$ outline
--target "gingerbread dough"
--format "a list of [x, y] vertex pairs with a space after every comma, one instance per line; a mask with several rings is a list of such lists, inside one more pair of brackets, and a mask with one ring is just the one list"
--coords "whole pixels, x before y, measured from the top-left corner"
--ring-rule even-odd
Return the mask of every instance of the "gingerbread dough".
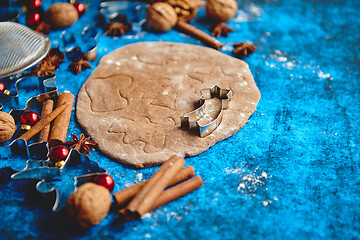
[[[138, 168], [159, 164], [165, 161], [174, 154], [184, 157], [197, 155], [205, 151], [217, 142], [229, 137], [243, 127], [249, 117], [255, 110], [260, 97], [260, 93], [256, 86], [247, 64], [243, 61], [234, 58], [209, 48], [187, 44], [156, 42], [143, 42], [125, 46], [114, 51], [102, 58], [98, 66], [83, 85], [78, 95], [76, 109], [76, 115], [80, 124], [94, 141], [98, 143], [101, 151], [118, 161]], [[228, 107], [225, 111], [220, 126], [208, 136], [203, 138], [180, 127], [180, 116], [197, 108], [200, 96], [200, 89], [212, 87], [214, 85], [232, 90], [231, 99]]]

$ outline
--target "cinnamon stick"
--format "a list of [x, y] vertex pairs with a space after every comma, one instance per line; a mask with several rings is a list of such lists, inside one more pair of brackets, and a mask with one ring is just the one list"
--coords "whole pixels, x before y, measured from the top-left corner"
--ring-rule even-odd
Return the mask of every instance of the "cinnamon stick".
[[181, 21], [178, 21], [175, 27], [178, 30], [192, 36], [197, 39], [201, 41], [207, 45], [216, 49], [219, 50], [223, 47], [223, 44], [214, 38], [195, 27], [185, 22], [180, 20]]
[[[148, 180], [141, 182], [118, 192], [114, 193], [113, 196], [115, 201], [118, 205], [120, 207], [124, 207], [144, 186], [148, 181]], [[179, 170], [179, 171], [175, 176], [169, 183], [167, 187], [170, 187], [193, 177], [195, 173], [193, 167], [191, 166], [187, 166], [183, 168]]]
[[175, 176], [185, 163], [184, 159], [177, 156], [172, 156], [169, 160], [164, 163], [158, 170], [148, 181], [133, 199], [132, 199], [127, 207], [127, 211], [135, 218], [140, 218], [144, 214], [149, 211], [150, 208], [157, 198], [166, 187], [174, 176]]
[[[203, 182], [200, 176], [197, 176], [187, 181], [177, 185], [162, 192], [158, 197], [153, 203], [147, 212], [153, 211], [153, 210], [179, 198], [189, 193], [194, 191], [199, 188], [203, 185]], [[128, 213], [125, 208], [119, 210], [119, 213], [123, 219], [127, 221], [133, 219], [128, 214]]]
[[33, 126], [28, 131], [18, 138], [19, 139], [28, 140], [32, 137], [34, 136], [47, 126], [49, 124], [60, 114], [69, 106], [69, 103], [65, 102], [63, 104], [59, 106], [47, 116], [44, 118], [43, 118]]
[[194, 191], [202, 186], [203, 184], [202, 178], [199, 176], [197, 176], [189, 180], [162, 192], [156, 200], [148, 210], [148, 212], [152, 211], [157, 208], [162, 206], [183, 196], [189, 193]]
[[[45, 118], [46, 117], [52, 112], [53, 108], [54, 101], [50, 99], [44, 102], [43, 103], [42, 111], [41, 116], [41, 118]], [[49, 124], [45, 126], [43, 130], [42, 129], [39, 135], [39, 142], [45, 141], [47, 142], [49, 137], [50, 129], [50, 122]]]
[[68, 128], [69, 124], [73, 105], [75, 97], [72, 93], [68, 92], [64, 92], [58, 95], [57, 106], [61, 106], [64, 102], [69, 102], [68, 106], [54, 121], [50, 132], [49, 141], [50, 146], [53, 146], [61, 144], [65, 142]]

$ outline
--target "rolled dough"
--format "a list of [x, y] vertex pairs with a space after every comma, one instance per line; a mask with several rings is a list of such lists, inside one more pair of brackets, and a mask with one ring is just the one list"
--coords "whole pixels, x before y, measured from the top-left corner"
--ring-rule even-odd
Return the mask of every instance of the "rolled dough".
[[[122, 47], [110, 53], [101, 59], [100, 63], [84, 84], [78, 94], [76, 108], [76, 115], [80, 124], [94, 141], [98, 143], [101, 151], [119, 162], [139, 168], [159, 164], [165, 161], [174, 154], [185, 157], [200, 154], [216, 143], [232, 135], [242, 128], [256, 108], [260, 95], [247, 64], [243, 61], [221, 53], [209, 48], [186, 44], [158, 42], [141, 42]], [[197, 108], [200, 96], [200, 89], [212, 87], [214, 85], [231, 90], [231, 100], [228, 107], [225, 111], [220, 126], [208, 136], [203, 138], [180, 127], [180, 116]]]

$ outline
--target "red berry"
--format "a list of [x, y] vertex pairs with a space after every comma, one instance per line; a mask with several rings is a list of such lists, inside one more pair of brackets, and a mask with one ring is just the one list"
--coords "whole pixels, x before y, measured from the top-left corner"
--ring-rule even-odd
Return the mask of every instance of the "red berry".
[[53, 147], [50, 152], [49, 157], [50, 155], [50, 160], [54, 163], [65, 160], [69, 154], [69, 149], [67, 147], [60, 145], [59, 146]]
[[40, 7], [42, 3], [41, 0], [30, 0], [29, 7], [30, 5], [30, 9], [32, 9]]
[[0, 83], [0, 92], [3, 92], [5, 90], [5, 86], [1, 81]]
[[33, 26], [37, 24], [39, 24], [41, 16], [40, 14], [36, 12], [33, 12], [29, 14], [26, 17], [26, 24], [29, 26]]
[[32, 126], [36, 124], [40, 119], [39, 115], [36, 112], [32, 111], [26, 111], [20, 116], [20, 120], [21, 124], [29, 125]]
[[84, 4], [77, 2], [73, 4], [73, 5], [76, 9], [79, 15], [79, 16], [83, 15], [86, 9]]
[[97, 176], [94, 178], [94, 183], [95, 183], [102, 186], [106, 188], [107, 188], [111, 193], [113, 189], [115, 184], [113, 179], [110, 175], [106, 174], [102, 174]]
[[39, 22], [41, 17], [39, 13], [35, 13], [34, 16], [34, 20], [37, 22]]

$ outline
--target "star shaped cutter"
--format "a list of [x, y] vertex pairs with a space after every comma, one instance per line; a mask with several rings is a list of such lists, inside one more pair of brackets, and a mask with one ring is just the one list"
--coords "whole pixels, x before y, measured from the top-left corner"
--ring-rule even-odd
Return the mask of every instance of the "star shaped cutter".
[[[200, 137], [205, 137], [212, 133], [220, 124], [222, 120], [223, 115], [223, 111], [228, 108], [228, 105], [230, 100], [230, 96], [231, 90], [227, 89], [223, 89], [216, 85], [212, 86], [214, 87], [208, 88], [204, 88], [200, 90], [201, 94], [200, 99], [200, 107], [180, 117], [181, 123], [181, 127], [189, 129], [189, 131], [198, 133]], [[217, 116], [211, 121], [203, 125], [198, 122], [207, 115], [206, 106], [207, 100], [213, 99], [211, 98], [216, 98], [221, 99], [221, 108]]]

